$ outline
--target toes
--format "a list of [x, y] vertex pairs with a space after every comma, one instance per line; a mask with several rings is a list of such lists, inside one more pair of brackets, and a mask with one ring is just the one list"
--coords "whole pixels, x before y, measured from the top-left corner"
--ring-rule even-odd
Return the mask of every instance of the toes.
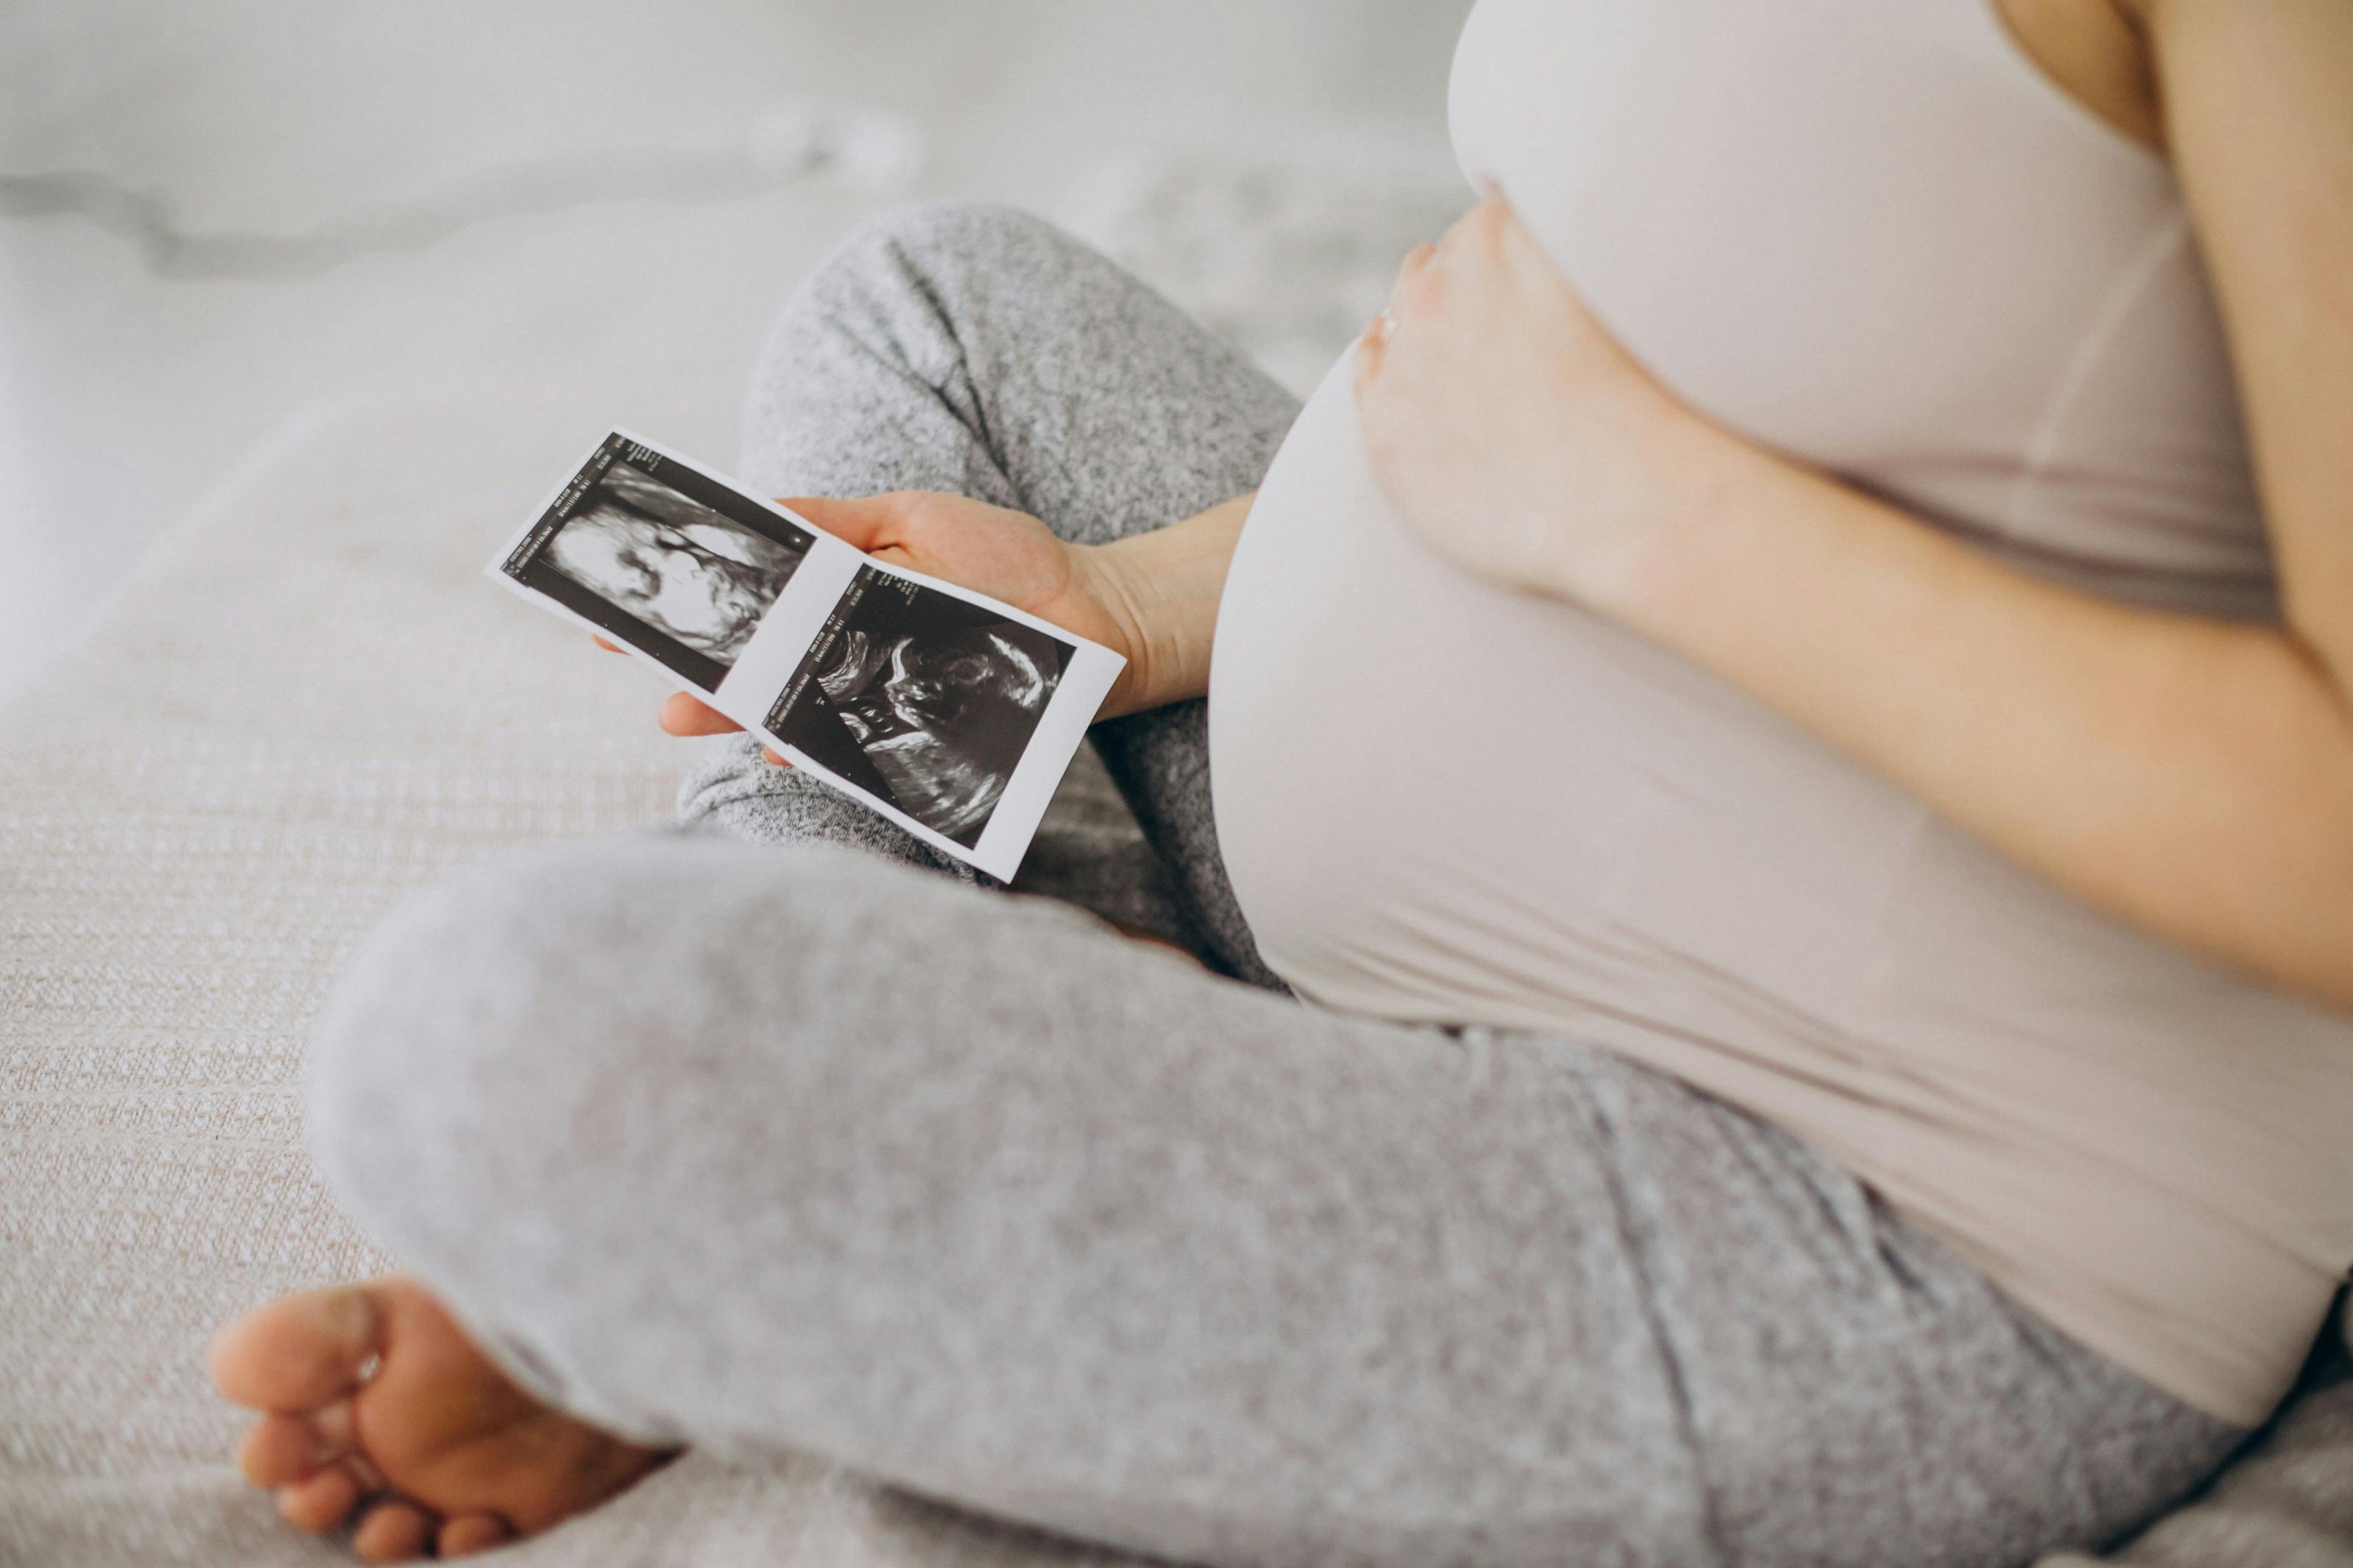
[[371, 1293], [363, 1287], [310, 1292], [281, 1299], [232, 1323], [215, 1337], [206, 1357], [222, 1393], [234, 1402], [253, 1408], [290, 1415], [308, 1412], [349, 1392], [361, 1382], [381, 1342], [380, 1311]]
[[277, 1494], [279, 1512], [296, 1527], [315, 1533], [324, 1533], [337, 1528], [348, 1518], [364, 1495], [360, 1480], [347, 1468], [339, 1465], [320, 1470], [301, 1482], [280, 1489]]
[[350, 1400], [337, 1400], [306, 1415], [269, 1415], [250, 1427], [238, 1447], [238, 1463], [247, 1479], [259, 1487], [274, 1489], [301, 1480], [331, 1461], [353, 1454], [356, 1445]]
[[494, 1516], [484, 1514], [469, 1514], [452, 1519], [442, 1527], [438, 1539], [438, 1553], [444, 1560], [492, 1550], [514, 1538], [505, 1523]]
[[237, 1462], [244, 1476], [254, 1485], [267, 1489], [285, 1487], [310, 1476], [330, 1457], [317, 1432], [307, 1421], [295, 1416], [269, 1415], [248, 1428], [238, 1447]]
[[391, 1500], [373, 1505], [361, 1520], [353, 1535], [353, 1550], [363, 1562], [372, 1564], [395, 1563], [421, 1558], [426, 1554], [433, 1531], [432, 1521], [424, 1510], [406, 1501]]

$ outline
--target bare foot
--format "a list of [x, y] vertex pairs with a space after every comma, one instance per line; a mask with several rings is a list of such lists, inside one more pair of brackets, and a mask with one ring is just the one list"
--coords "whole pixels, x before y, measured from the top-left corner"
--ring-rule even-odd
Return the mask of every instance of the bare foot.
[[369, 1284], [286, 1297], [239, 1320], [216, 1334], [207, 1356], [214, 1378], [228, 1399], [266, 1414], [248, 1433], [239, 1449], [240, 1467], [254, 1484], [275, 1491], [280, 1513], [303, 1530], [327, 1533], [353, 1520], [353, 1548], [368, 1563], [466, 1555], [539, 1532], [625, 1488], [670, 1457], [603, 1434], [531, 1398], [494, 1368], [427, 1291], [413, 1280], [391, 1277]]

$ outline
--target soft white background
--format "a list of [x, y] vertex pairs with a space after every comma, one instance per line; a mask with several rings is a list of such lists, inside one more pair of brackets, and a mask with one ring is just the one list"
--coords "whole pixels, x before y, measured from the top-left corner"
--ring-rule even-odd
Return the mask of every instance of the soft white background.
[[[470, 182], [565, 155], [700, 149], [736, 168], [794, 142], [797, 107], [818, 100], [869, 106], [887, 118], [855, 121], [849, 172], [743, 195], [658, 203], [638, 196], [534, 214], [495, 211], [420, 248], [388, 245], [311, 277], [159, 275], [133, 243], [76, 215], [0, 215], [0, 692], [63, 648], [137, 551], [266, 436], [307, 410], [385, 390], [613, 375], [739, 383], [781, 293], [853, 222], [910, 195], [955, 194], [1009, 200], [1062, 215], [1139, 159], [1185, 148], [1252, 156], [1339, 143], [1443, 157], [1443, 84], [1465, 0], [684, 0], [663, 5], [480, 0], [0, 0], [0, 176], [87, 170], [163, 201], [182, 230], [300, 236], [415, 200], [462, 200]], [[730, 461], [723, 430], [670, 435]]]

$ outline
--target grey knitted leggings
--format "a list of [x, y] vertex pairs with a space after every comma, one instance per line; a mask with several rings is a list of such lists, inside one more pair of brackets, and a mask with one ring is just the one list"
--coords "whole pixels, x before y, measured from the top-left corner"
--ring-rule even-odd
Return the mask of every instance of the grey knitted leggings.
[[[361, 957], [322, 1025], [310, 1100], [317, 1156], [343, 1200], [448, 1300], [514, 1375], [594, 1423], [743, 1458], [812, 1449], [913, 1491], [1081, 1537], [1211, 1564], [1620, 1564], [1648, 1568], [2001, 1565], [2125, 1529], [2195, 1482], [2238, 1437], [2041, 1324], [1798, 1140], [1675, 1082], [1569, 1039], [1395, 1026], [1306, 1007], [1272, 986], [1224, 882], [1210, 817], [1198, 703], [1100, 726], [1096, 745], [1144, 833], [1075, 786], [1036, 857], [1031, 898], [965, 885], [893, 829], [723, 741], [686, 792], [690, 832], [540, 855], [487, 868], [406, 911]], [[783, 319], [747, 419], [741, 471], [776, 494], [951, 489], [1030, 510], [1081, 541], [1158, 526], [1253, 488], [1295, 410], [1282, 392], [1110, 264], [1033, 220], [987, 209], [912, 213], [857, 238], [808, 283]], [[1227, 977], [1123, 939], [1075, 904], [1177, 935]]]

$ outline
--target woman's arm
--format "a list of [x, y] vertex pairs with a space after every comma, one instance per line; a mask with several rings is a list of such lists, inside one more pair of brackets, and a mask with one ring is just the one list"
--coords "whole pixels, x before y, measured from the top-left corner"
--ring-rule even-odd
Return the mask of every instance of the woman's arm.
[[2292, 633], [2331, 674], [2340, 692], [2353, 690], [2353, 7], [2339, 0], [2129, 0], [2143, 16], [2158, 62], [2172, 151], [2226, 323]]
[[2342, 677], [2298, 634], [2140, 610], [2066, 590], [2015, 572], [1883, 503], [1780, 460], [1752, 454], [1725, 466], [1711, 525], [1691, 529], [1683, 547], [1606, 606], [1609, 613], [1723, 673], [1820, 736], [1859, 757], [2014, 858], [2125, 919], [2338, 1006], [2353, 1006], [2353, 733]]
[[1122, 628], [1121, 648], [1130, 658], [1132, 679], [1116, 710], [1106, 708], [1105, 717], [1205, 696], [1219, 605], [1234, 549], [1256, 497], [1254, 491], [1170, 526], [1092, 548], [1091, 568], [1100, 585], [1098, 590]]
[[[850, 500], [794, 499], [787, 503], [807, 519], [880, 559], [972, 588], [1110, 647], [1128, 660], [1098, 718], [1108, 719], [1205, 694], [1218, 605], [1229, 563], [1255, 495], [1246, 495], [1166, 527], [1102, 546], [1068, 544], [1033, 517], [959, 496], [912, 491]], [[688, 694], [667, 699], [659, 721], [673, 734], [691, 736], [735, 731], [742, 727]]]
[[2327, 1003], [2353, 1008], [2353, 7], [2339, 0], [2146, 0], [2175, 150], [2231, 335], [2284, 591], [2285, 626], [2253, 627], [2134, 609], [2057, 587], [2005, 568], [1888, 506], [1704, 424], [1650, 382], [1585, 312], [1499, 202], [1473, 213], [1440, 250], [1409, 260], [1388, 325], [1369, 334], [1358, 364], [1367, 442], [1390, 497], [1434, 545], [1496, 578], [1575, 598], [1680, 650], [1894, 779], [2018, 861], [2122, 918]]

